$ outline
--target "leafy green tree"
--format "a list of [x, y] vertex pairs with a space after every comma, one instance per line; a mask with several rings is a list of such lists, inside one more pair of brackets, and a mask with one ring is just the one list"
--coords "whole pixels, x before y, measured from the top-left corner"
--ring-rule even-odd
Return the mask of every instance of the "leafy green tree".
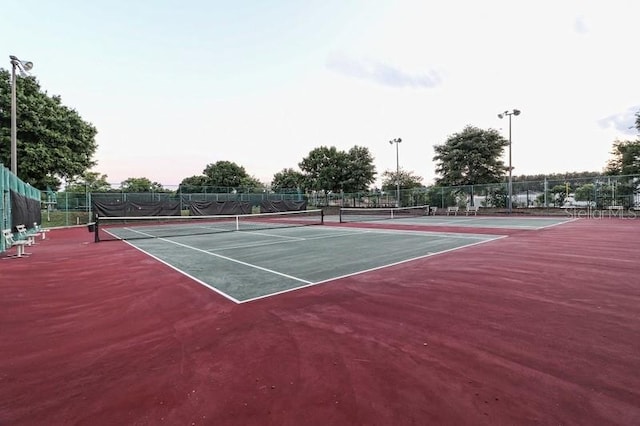
[[[640, 185], [640, 181], [634, 175], [640, 174], [640, 136], [634, 141], [623, 141], [617, 140], [613, 142], [612, 158], [609, 160], [605, 169], [605, 174], [612, 176], [618, 176], [615, 180], [609, 179], [606, 185], [601, 186], [602, 192], [601, 202], [605, 206], [609, 206], [613, 205], [631, 207], [636, 203], [635, 198], [637, 192]], [[635, 126], [640, 135], [640, 111], [636, 113]]]
[[461, 132], [451, 135], [444, 144], [434, 146], [435, 154], [433, 159], [436, 163], [437, 184], [447, 186], [457, 186], [492, 183], [500, 181], [508, 169], [500, 158], [504, 150], [509, 143], [498, 131], [493, 129], [485, 130], [468, 125]]
[[91, 172], [87, 171], [75, 179], [67, 185], [66, 190], [68, 192], [107, 192], [111, 190], [111, 186], [107, 180], [107, 175], [96, 172]]
[[[586, 181], [590, 181], [593, 177], [601, 176], [603, 172], [593, 171], [584, 171], [582, 172], [576, 172], [554, 173], [549, 174], [525, 175], [513, 176], [513, 180], [514, 184], [526, 182], [526, 188], [532, 191], [538, 191], [543, 192], [545, 189], [545, 180], [548, 185], [552, 185], [556, 182], [571, 182], [579, 185]], [[540, 204], [544, 203], [542, 200]]]
[[186, 193], [193, 193], [204, 192], [237, 190], [241, 188], [262, 188], [265, 186], [256, 178], [249, 175], [243, 167], [233, 162], [227, 161], [217, 161], [219, 162], [208, 164], [205, 168], [202, 175], [196, 175], [183, 179], [180, 185], [180, 191]]
[[154, 182], [145, 177], [138, 178], [129, 178], [122, 182], [121, 181], [120, 189], [124, 192], [167, 192], [160, 183]]
[[190, 177], [184, 178], [180, 184], [180, 192], [185, 193], [195, 193], [206, 192], [207, 180], [208, 180], [207, 176], [201, 175], [196, 175]]
[[486, 207], [503, 208], [507, 206], [508, 195], [506, 187], [494, 187], [496, 188], [491, 188], [488, 192], [486, 196]]
[[408, 172], [401, 169], [398, 174], [396, 171], [385, 171], [382, 175], [382, 188], [383, 190], [395, 195], [398, 188], [396, 181], [399, 183], [400, 195], [399, 206], [406, 206], [417, 205], [418, 201], [426, 202], [426, 197], [418, 196], [416, 191], [409, 191], [412, 189], [423, 188], [422, 181], [422, 177], [413, 175], [413, 172]]
[[574, 193], [574, 197], [576, 201], [593, 201], [595, 192], [595, 185], [592, 183], [586, 183], [576, 188]]
[[368, 189], [375, 179], [376, 171], [374, 164], [374, 159], [368, 148], [359, 146], [353, 146], [346, 154], [347, 167], [345, 179], [343, 183], [343, 188], [345, 192], [353, 192], [364, 191]]
[[640, 139], [635, 141], [624, 141], [616, 140], [613, 144], [612, 157], [607, 164], [605, 171], [606, 175], [625, 175], [640, 174]]
[[455, 204], [455, 195], [451, 189], [452, 188], [446, 187], [431, 186], [427, 187], [425, 195], [425, 204], [435, 207], [443, 208]]
[[258, 179], [252, 176], [249, 176], [249, 175], [241, 179], [241, 185], [239, 185], [243, 188], [254, 190], [261, 189], [265, 188], [265, 185]]
[[305, 180], [308, 188], [313, 190], [339, 192], [343, 189], [343, 185], [345, 178], [345, 170], [347, 166], [346, 156], [343, 151], [339, 151], [334, 147], [328, 147], [322, 146], [311, 151], [299, 164], [299, 166], [305, 176]]
[[599, 176], [603, 173], [596, 171], [584, 171], [580, 172], [575, 172], [553, 173], [547, 174], [525, 175], [513, 175], [513, 182], [525, 182], [523, 181], [531, 182], [538, 181], [542, 182], [546, 179], [548, 181], [558, 180], [561, 181], [575, 180], [577, 181], [582, 180], [596, 176]]
[[375, 179], [375, 168], [373, 164], [373, 158], [368, 149], [364, 147], [354, 146], [348, 152], [340, 151], [333, 147], [322, 146], [313, 150], [300, 162], [299, 166], [305, 177], [306, 184], [309, 189], [320, 191], [347, 192], [355, 192], [367, 189]]
[[291, 168], [286, 168], [281, 171], [275, 174], [271, 183], [271, 188], [273, 191], [294, 190], [292, 189], [301, 190], [305, 190], [305, 181], [304, 176], [302, 173]]
[[[60, 96], [49, 96], [40, 86], [35, 77], [17, 77], [17, 145], [18, 177], [37, 188], [51, 187], [57, 190], [61, 184], [61, 177], [70, 182], [96, 164], [92, 159], [97, 147], [95, 139], [97, 131], [93, 125], [83, 120], [77, 111], [62, 104]], [[11, 76], [9, 71], [0, 68], [0, 162], [10, 165], [11, 146], [10, 142]]]
[[399, 180], [399, 184], [401, 190], [424, 187], [422, 183], [423, 178], [419, 176], [415, 176], [413, 172], [400, 169], [399, 174], [394, 171], [385, 171], [382, 175], [382, 189], [385, 191], [392, 191], [397, 189], [397, 181]]
[[553, 201], [555, 206], [563, 206], [566, 199], [568, 190], [567, 185], [555, 185], [548, 191], [551, 193], [551, 197]]
[[213, 164], [208, 164], [202, 173], [207, 177], [206, 184], [210, 186], [221, 187], [225, 187], [237, 189], [243, 187], [263, 187], [259, 180], [249, 175], [243, 167], [233, 162], [227, 161], [219, 161]]

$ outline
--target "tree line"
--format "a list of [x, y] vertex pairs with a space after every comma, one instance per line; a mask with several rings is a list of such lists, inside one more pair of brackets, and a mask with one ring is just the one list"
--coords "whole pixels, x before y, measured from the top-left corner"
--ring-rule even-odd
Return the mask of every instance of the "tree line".
[[[20, 79], [17, 86], [18, 108], [18, 156], [21, 160], [17, 176], [37, 188], [59, 190], [64, 179], [68, 191], [112, 191], [107, 175], [89, 170], [97, 164], [93, 158], [97, 149], [95, 138], [97, 130], [91, 123], [84, 121], [78, 112], [64, 105], [60, 97], [47, 95], [34, 77], [16, 77]], [[367, 147], [358, 146], [342, 151], [333, 146], [321, 146], [312, 150], [294, 167], [285, 168], [274, 174], [269, 186], [246, 172], [244, 167], [230, 161], [221, 161], [205, 165], [201, 173], [183, 179], [180, 184], [181, 192], [198, 192], [207, 187], [230, 188], [269, 188], [274, 191], [315, 191], [339, 193], [350, 193], [370, 190], [377, 173], [371, 153]], [[483, 129], [469, 125], [433, 147], [437, 186], [459, 186], [488, 184], [503, 181], [508, 170], [501, 158], [509, 143], [496, 129]], [[611, 156], [604, 169], [606, 175], [629, 175], [640, 174], [640, 137], [635, 140], [617, 140], [613, 142]], [[10, 72], [0, 68], [0, 162], [8, 165], [10, 157]], [[382, 172], [382, 190], [392, 190], [398, 185], [403, 189], [422, 187], [422, 177], [403, 169]], [[161, 184], [144, 177], [131, 177], [120, 183], [118, 190], [130, 192], [168, 191]], [[545, 176], [549, 179], [574, 179], [600, 174], [596, 172], [568, 172]], [[513, 182], [543, 180], [545, 175], [513, 176]], [[640, 135], [640, 110], [636, 115], [635, 126]]]

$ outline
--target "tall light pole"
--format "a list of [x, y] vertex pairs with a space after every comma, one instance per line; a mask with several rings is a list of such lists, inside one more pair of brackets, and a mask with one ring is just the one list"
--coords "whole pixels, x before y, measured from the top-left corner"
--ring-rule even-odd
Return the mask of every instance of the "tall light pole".
[[509, 161], [508, 190], [508, 213], [511, 214], [512, 212], [512, 157], [512, 152], [511, 145], [512, 147], [511, 126], [511, 116], [517, 116], [522, 112], [516, 108], [512, 110], [505, 111], [497, 115], [501, 119], [508, 115], [509, 121]]
[[10, 62], [12, 66], [11, 95], [11, 170], [13, 174], [17, 175], [17, 111], [16, 88], [16, 70], [19, 70], [21, 75], [25, 76], [27, 72], [33, 68], [33, 63], [28, 61], [21, 61], [16, 56], [10, 55]]
[[393, 145], [395, 142], [396, 146], [396, 207], [400, 207], [400, 186], [399, 163], [399, 143], [403, 142], [402, 141], [401, 138], [396, 138], [389, 141], [389, 143]]

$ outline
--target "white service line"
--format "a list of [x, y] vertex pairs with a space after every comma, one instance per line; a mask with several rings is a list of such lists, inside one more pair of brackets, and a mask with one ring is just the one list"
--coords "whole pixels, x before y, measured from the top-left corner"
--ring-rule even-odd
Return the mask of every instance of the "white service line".
[[449, 252], [482, 244], [509, 237], [507, 236], [496, 236], [492, 238], [457, 247], [436, 252], [427, 252], [427, 254], [372, 268], [351, 273], [336, 277], [333, 277], [325, 280], [314, 282], [310, 282], [305, 285], [272, 293], [265, 295], [243, 300], [238, 303], [242, 304], [258, 300], [286, 293], [333, 281], [382, 269], [421, 259]]
[[[363, 234], [370, 233], [368, 230], [363, 232], [351, 232], [319, 236], [305, 237], [307, 238], [298, 237], [294, 240], [282, 241], [270, 241], [258, 243], [253, 243], [241, 244], [230, 246], [219, 246], [215, 248], [216, 251], [241, 248], [250, 248], [271, 245], [289, 243], [300, 241], [307, 241], [316, 240], [339, 237], [353, 235], [359, 235]], [[263, 233], [260, 235], [269, 236], [277, 236], [269, 234]]]
[[276, 271], [256, 265], [245, 262], [215, 253], [195, 247], [191, 246], [167, 239], [163, 238], [157, 238], [160, 240], [199, 252], [216, 257], [236, 263], [266, 272], [276, 275], [291, 279], [297, 281], [309, 284], [312, 282], [296, 277]]
[[233, 297], [221, 291], [215, 287], [197, 278], [181, 269], [180, 269], [168, 262], [135, 245], [130, 242], [125, 240], [124, 242], [130, 246], [143, 253], [149, 256], [172, 269], [185, 276], [204, 286], [218, 294], [239, 305], [241, 302]]

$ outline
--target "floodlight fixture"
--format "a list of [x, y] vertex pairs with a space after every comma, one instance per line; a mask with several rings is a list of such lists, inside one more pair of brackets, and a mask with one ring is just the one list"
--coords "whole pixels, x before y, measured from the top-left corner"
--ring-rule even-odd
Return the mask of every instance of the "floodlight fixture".
[[12, 66], [11, 91], [11, 170], [13, 174], [17, 175], [17, 114], [16, 77], [16, 71], [20, 72], [21, 76], [26, 76], [33, 67], [33, 63], [29, 61], [22, 61], [13, 55], [10, 55], [10, 62]]

